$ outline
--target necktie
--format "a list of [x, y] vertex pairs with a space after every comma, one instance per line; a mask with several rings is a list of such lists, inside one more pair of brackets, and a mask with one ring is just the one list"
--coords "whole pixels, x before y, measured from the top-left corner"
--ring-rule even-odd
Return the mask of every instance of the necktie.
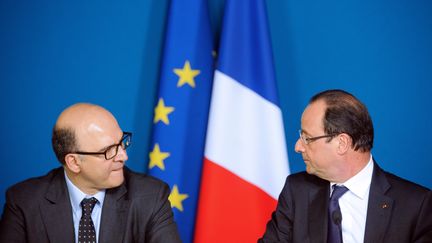
[[82, 214], [79, 225], [78, 240], [79, 243], [96, 243], [96, 235], [94, 225], [91, 216], [92, 211], [96, 203], [98, 202], [96, 198], [93, 197], [91, 198], [81, 200]]
[[343, 243], [342, 238], [341, 225], [342, 217], [338, 201], [341, 196], [346, 192], [349, 190], [346, 187], [342, 186], [333, 185], [333, 190], [332, 194], [330, 198], [328, 216], [328, 238], [327, 242], [330, 243]]

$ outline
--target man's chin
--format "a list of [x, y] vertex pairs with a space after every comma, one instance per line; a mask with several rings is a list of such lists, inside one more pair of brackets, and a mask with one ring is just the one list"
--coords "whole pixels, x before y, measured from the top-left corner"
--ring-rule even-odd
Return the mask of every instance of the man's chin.
[[311, 167], [308, 165], [306, 165], [306, 172], [309, 174], [313, 175], [315, 172], [315, 170]]
[[111, 174], [110, 182], [111, 188], [117, 187], [121, 185], [124, 181], [124, 179], [123, 170], [116, 170], [118, 171], [113, 171]]

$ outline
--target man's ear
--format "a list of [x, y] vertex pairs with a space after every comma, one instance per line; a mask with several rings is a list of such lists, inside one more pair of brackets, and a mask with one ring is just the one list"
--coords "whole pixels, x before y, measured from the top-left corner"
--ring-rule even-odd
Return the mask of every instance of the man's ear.
[[352, 139], [349, 135], [345, 133], [342, 133], [337, 136], [338, 142], [338, 153], [341, 154], [345, 154], [352, 146]]
[[65, 166], [71, 171], [75, 173], [79, 173], [81, 169], [80, 167], [81, 165], [81, 161], [78, 156], [79, 155], [73, 154], [67, 154], [65, 157]]

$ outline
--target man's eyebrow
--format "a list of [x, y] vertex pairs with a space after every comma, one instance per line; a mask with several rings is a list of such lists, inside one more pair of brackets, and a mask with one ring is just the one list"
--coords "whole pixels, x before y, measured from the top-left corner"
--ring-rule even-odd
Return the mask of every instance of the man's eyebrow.
[[311, 136], [310, 135], [310, 133], [308, 133], [305, 129], [301, 128], [303, 129], [300, 129], [301, 133], [307, 135]]
[[[120, 143], [116, 143], [114, 144], [108, 145], [99, 150], [99, 152], [104, 152], [108, 149], [112, 147], [116, 146]], [[121, 140], [120, 141], [121, 143]]]
[[112, 144], [107, 146], [106, 146], [100, 149], [98, 152], [104, 152], [111, 147], [117, 144]]

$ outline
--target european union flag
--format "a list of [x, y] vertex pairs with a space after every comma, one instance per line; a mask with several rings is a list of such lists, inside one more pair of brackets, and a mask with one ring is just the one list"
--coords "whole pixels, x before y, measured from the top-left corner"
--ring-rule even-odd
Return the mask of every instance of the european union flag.
[[149, 154], [149, 174], [162, 179], [170, 185], [171, 191], [169, 198], [180, 233], [183, 242], [192, 242], [203, 157], [206, 130], [213, 75], [212, 36], [206, 0], [172, 0], [169, 11], [159, 85], [159, 91], [154, 111], [154, 122], [152, 142]]

